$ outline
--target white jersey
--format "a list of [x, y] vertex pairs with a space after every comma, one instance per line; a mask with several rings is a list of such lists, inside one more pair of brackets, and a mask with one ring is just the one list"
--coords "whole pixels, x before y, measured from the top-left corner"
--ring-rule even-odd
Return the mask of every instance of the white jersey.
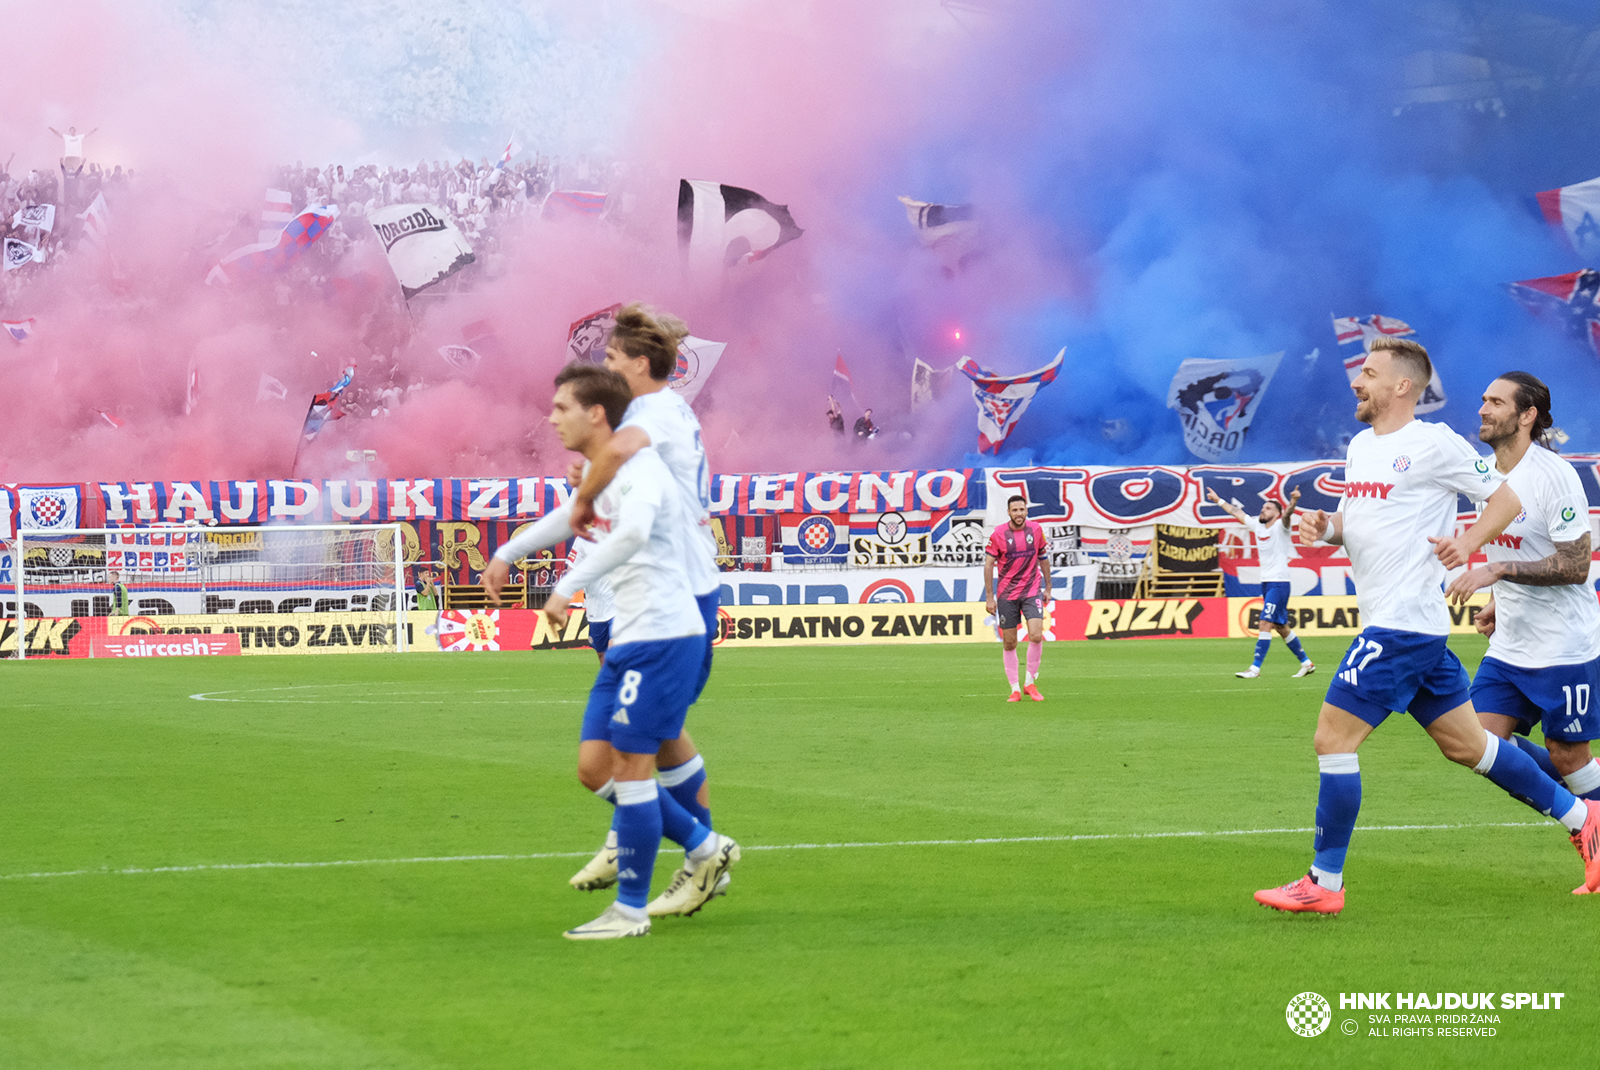
[[[614, 597], [609, 581], [603, 577], [596, 579], [584, 589], [584, 607], [587, 620], [595, 622], [608, 622], [615, 616]], [[580, 536], [574, 536], [567, 560], [569, 570], [578, 565], [596, 546], [595, 542]]]
[[637, 427], [644, 431], [675, 479], [684, 507], [684, 517], [694, 536], [687, 544], [699, 551], [686, 555], [691, 587], [696, 596], [718, 591], [721, 582], [716, 563], [716, 544], [709, 522], [710, 476], [698, 421], [689, 405], [675, 391], [664, 389], [635, 397], [629, 405], [619, 428]]
[[578, 564], [566, 571], [553, 590], [569, 598], [604, 576], [609, 579], [615, 601], [611, 644], [705, 635], [705, 625], [683, 567], [692, 531], [684, 521], [675, 479], [655, 450], [646, 446], [625, 462], [595, 502], [597, 543]]
[[1291, 532], [1282, 522], [1281, 518], [1269, 524], [1263, 524], [1258, 518], [1246, 515], [1242, 523], [1255, 537], [1260, 561], [1259, 578], [1260, 583], [1288, 582], [1290, 578], [1288, 562], [1291, 550]]
[[[1502, 580], [1493, 585], [1497, 624], [1490, 640], [1488, 655], [1508, 664], [1525, 668], [1584, 663], [1600, 655], [1600, 603], [1588, 582], [1555, 586], [1530, 586]], [[1536, 561], [1553, 555], [1556, 543], [1570, 543], [1590, 531], [1587, 497], [1573, 465], [1553, 452], [1535, 444], [1506, 477], [1524, 507], [1503, 534], [1484, 548], [1489, 561]]]
[[1489, 497], [1505, 479], [1461, 437], [1444, 425], [1413, 420], [1397, 430], [1381, 436], [1369, 428], [1356, 435], [1349, 444], [1345, 472], [1345, 492], [1339, 510], [1343, 518], [1343, 542], [1352, 565], [1361, 625], [1439, 636], [1449, 634], [1450, 618], [1442, 587], [1447, 571], [1434, 555], [1429, 538], [1454, 535], [1458, 492], [1479, 503]]

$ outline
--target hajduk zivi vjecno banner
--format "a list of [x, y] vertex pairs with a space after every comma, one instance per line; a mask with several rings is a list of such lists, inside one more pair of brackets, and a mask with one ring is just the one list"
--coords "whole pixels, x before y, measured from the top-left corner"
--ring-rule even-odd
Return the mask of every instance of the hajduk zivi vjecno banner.
[[442, 208], [430, 205], [404, 204], [375, 209], [369, 215], [369, 221], [383, 245], [387, 257], [406, 299], [450, 276], [475, 260], [471, 247]]

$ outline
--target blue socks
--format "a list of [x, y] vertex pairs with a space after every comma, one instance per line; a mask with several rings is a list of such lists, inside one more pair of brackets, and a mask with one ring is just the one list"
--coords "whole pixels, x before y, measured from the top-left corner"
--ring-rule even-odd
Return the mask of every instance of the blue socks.
[[1544, 747], [1534, 743], [1526, 737], [1514, 735], [1510, 741], [1519, 749], [1531, 757], [1543, 772], [1553, 780], [1561, 783], [1562, 777], [1551, 761], [1548, 750]]
[[701, 787], [706, 781], [703, 757], [698, 754], [687, 762], [674, 767], [658, 770], [658, 782], [682, 808], [686, 810], [701, 824], [708, 828], [713, 828], [710, 810], [701, 804], [698, 798]]
[[1502, 741], [1491, 733], [1486, 733], [1487, 744], [1483, 757], [1473, 770], [1486, 777], [1501, 788], [1545, 815], [1553, 816], [1568, 825], [1575, 807], [1582, 809], [1576, 798], [1559, 782], [1544, 774], [1535, 759], [1516, 746], [1502, 745]]
[[1309, 660], [1296, 633], [1291, 630], [1285, 641], [1291, 653], [1293, 653], [1302, 664]]
[[1361, 784], [1358, 757], [1355, 753], [1319, 755], [1320, 783], [1316, 813], [1315, 854], [1312, 873], [1318, 884], [1335, 891], [1342, 889], [1342, 874], [1345, 858], [1361, 804]]
[[1263, 662], [1265, 657], [1270, 650], [1271, 642], [1269, 635], [1263, 635], [1257, 639], [1255, 647], [1253, 661], [1253, 667], [1259, 668]]
[[618, 867], [618, 901], [627, 906], [643, 909], [648, 904], [651, 879], [663, 832], [663, 809], [658, 803], [659, 793], [654, 779], [641, 781], [622, 781], [615, 784], [616, 807], [614, 820], [617, 833]]

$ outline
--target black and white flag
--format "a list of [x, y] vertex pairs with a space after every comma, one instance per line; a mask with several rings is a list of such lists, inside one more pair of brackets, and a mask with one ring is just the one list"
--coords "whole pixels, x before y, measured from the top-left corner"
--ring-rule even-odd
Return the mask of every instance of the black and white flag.
[[57, 207], [53, 204], [30, 204], [20, 208], [15, 214], [13, 220], [13, 226], [31, 227], [41, 231], [52, 231]]
[[439, 282], [474, 261], [475, 257], [469, 244], [441, 207], [417, 204], [401, 204], [375, 209], [368, 215], [368, 219], [384, 248], [386, 255], [407, 300], [422, 290]]
[[4, 242], [3, 259], [3, 270], [14, 270], [36, 261], [42, 262], [45, 258], [43, 250], [21, 240], [7, 237]]
[[678, 233], [680, 247], [692, 272], [699, 274], [712, 274], [732, 265], [761, 259], [778, 247], [802, 235], [787, 207], [775, 204], [751, 190], [707, 181], [681, 180], [678, 205]]

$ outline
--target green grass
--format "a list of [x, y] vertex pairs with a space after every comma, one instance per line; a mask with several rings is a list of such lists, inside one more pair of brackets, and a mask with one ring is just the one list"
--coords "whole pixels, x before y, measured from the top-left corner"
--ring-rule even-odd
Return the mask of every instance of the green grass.
[[[1280, 916], [1254, 905], [1251, 891], [1302, 874], [1310, 858], [1308, 832], [1136, 839], [1143, 833], [1306, 828], [1318, 783], [1309, 735], [1341, 640], [1307, 642], [1323, 671], [1299, 681], [1280, 645], [1255, 683], [1234, 679], [1248, 642], [1185, 640], [1051, 645], [1041, 683], [1047, 703], [1005, 704], [997, 649], [985, 646], [726, 651], [690, 724], [707, 757], [717, 824], [747, 847], [731, 894], [692, 919], [666, 919], [644, 940], [572, 945], [558, 932], [599, 912], [607, 896], [574, 893], [565, 881], [597, 843], [609, 815], [574, 779], [576, 724], [595, 663], [588, 653], [0, 663], [0, 1068], [565, 1068], [615, 1064], [660, 1067], [1255, 1067], [1338, 1060], [1339, 1066], [1590, 1066], [1598, 986], [1591, 955], [1600, 902], [1568, 895], [1582, 869], [1562, 833], [1466, 770], [1447, 764], [1409, 718], [1394, 718], [1363, 748], [1364, 826], [1442, 824], [1471, 828], [1357, 831], [1349, 866], [1350, 904], [1339, 919]], [[1503, 1011], [1495, 1038], [1384, 1038], [1340, 1035], [1339, 991], [1565, 991], [1563, 1011]], [[555, 853], [571, 857], [121, 873], [117, 869]], [[1309, 1040], [1287, 1030], [1283, 1008], [1304, 989], [1335, 1001], [1334, 1029]], [[1102, 839], [801, 849], [790, 845], [1072, 836]], [[1470, 667], [1483, 650], [1476, 637], [1455, 642]]]

